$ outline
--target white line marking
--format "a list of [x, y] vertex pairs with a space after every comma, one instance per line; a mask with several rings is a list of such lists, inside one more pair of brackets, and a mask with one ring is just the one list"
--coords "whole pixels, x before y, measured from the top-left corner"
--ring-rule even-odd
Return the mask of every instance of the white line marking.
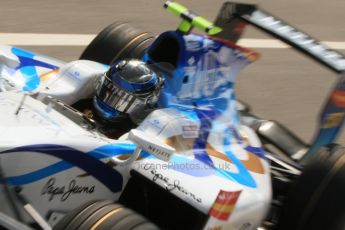
[[0, 44], [18, 46], [84, 46], [88, 45], [95, 36], [96, 35], [84, 34], [44, 34], [22, 33], [0, 33]]
[[[290, 46], [283, 42], [279, 40], [273, 39], [240, 39], [238, 43], [241, 47], [242, 46], [250, 48], [276, 48], [280, 49], [285, 48], [289, 48]], [[333, 49], [337, 49], [341, 50], [345, 49], [345, 42], [324, 41], [323, 41], [321, 43]]]
[[238, 45], [245, 47], [252, 48], [273, 48], [277, 49], [288, 48], [291, 47], [285, 43], [275, 39], [241, 39], [238, 41]]
[[[24, 33], [0, 33], [0, 44], [16, 46], [85, 46], [89, 44], [96, 35], [92, 34], [46, 34]], [[242, 39], [237, 43], [241, 46], [252, 48], [258, 48], [281, 49], [285, 49], [290, 47], [290, 46], [278, 40], [274, 39], [248, 39], [244, 38], [246, 39]], [[334, 49], [345, 50], [345, 42], [323, 41], [322, 43]]]

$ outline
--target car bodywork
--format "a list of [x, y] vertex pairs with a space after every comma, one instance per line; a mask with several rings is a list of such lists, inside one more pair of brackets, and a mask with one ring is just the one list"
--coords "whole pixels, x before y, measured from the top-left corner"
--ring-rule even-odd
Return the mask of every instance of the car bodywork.
[[[81, 123], [77, 124], [69, 120], [68, 109], [55, 111], [58, 105], [52, 105], [49, 112], [49, 106], [36, 100], [45, 95], [49, 95], [71, 104], [75, 102], [66, 97], [66, 92], [77, 75], [84, 79], [78, 82], [88, 81], [94, 83], [94, 79], [105, 68], [89, 61], [79, 61], [63, 65], [58, 69], [45, 68], [45, 72], [36, 76], [54, 74], [48, 87], [42, 89], [36, 99], [28, 97], [20, 108], [18, 114], [14, 114], [23, 96], [13, 91], [1, 93], [2, 109], [2, 126], [5, 130], [6, 138], [2, 139], [2, 162], [6, 162], [3, 167], [10, 185], [22, 187], [21, 194], [26, 197], [43, 216], [66, 211], [88, 200], [97, 198], [118, 199], [128, 180], [130, 169], [139, 173], [184, 201], [206, 216], [211, 215], [206, 227], [226, 225], [231, 214], [230, 207], [237, 205], [232, 214], [231, 226], [237, 228], [244, 224], [249, 223], [254, 226], [260, 223], [268, 210], [271, 194], [269, 168], [259, 141], [253, 131], [239, 123], [232, 86], [235, 77], [240, 69], [249, 62], [255, 53], [245, 54], [238, 48], [225, 45], [221, 42], [197, 35], [182, 36], [173, 31], [168, 36], [178, 36], [182, 52], [186, 53], [184, 62], [181, 57], [179, 71], [189, 68], [189, 80], [183, 84], [183, 79], [166, 80], [166, 87], [160, 103], [162, 108], [152, 113], [138, 128], [149, 135], [153, 135], [175, 147], [179, 151], [167, 163], [147, 154], [130, 166], [109, 167], [109, 158], [132, 153], [135, 146], [127, 141], [112, 140], [102, 136], [93, 130], [86, 130]], [[191, 101], [202, 104], [203, 109], [194, 109], [191, 105]], [[28, 74], [20, 66], [17, 71], [22, 75]], [[252, 216], [243, 223], [242, 215]], [[40, 77], [40, 83], [44, 84], [44, 77]], [[39, 65], [30, 68], [42, 69]], [[49, 92], [60, 92], [55, 95]]]

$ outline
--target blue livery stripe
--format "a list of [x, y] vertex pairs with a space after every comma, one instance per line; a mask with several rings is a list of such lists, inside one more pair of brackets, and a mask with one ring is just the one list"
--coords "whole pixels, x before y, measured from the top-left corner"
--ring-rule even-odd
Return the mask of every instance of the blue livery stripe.
[[20, 64], [17, 68], [15, 69], [20, 71], [26, 79], [26, 83], [24, 87], [23, 86], [23, 91], [32, 91], [36, 89], [39, 86], [40, 82], [40, 78], [37, 73], [36, 69], [36, 65], [38, 67], [42, 67], [53, 70], [58, 68], [57, 66], [53, 65], [40, 61], [34, 59], [35, 54], [15, 47], [12, 48], [12, 53], [14, 54], [19, 58]]
[[85, 153], [67, 146], [43, 144], [41, 145], [29, 145], [16, 148], [1, 152], [1, 153], [22, 152], [37, 152], [57, 157], [63, 160], [52, 165], [27, 174], [7, 178], [12, 185], [20, 185], [33, 182], [71, 168], [75, 166], [80, 168], [93, 176], [101, 182], [113, 192], [121, 191], [123, 180], [121, 174], [111, 167], [98, 160], [98, 159], [114, 156], [123, 153], [129, 153], [134, 151], [134, 145], [117, 145], [118, 149], [114, 149], [114, 145], [109, 145], [103, 146], [88, 153]]

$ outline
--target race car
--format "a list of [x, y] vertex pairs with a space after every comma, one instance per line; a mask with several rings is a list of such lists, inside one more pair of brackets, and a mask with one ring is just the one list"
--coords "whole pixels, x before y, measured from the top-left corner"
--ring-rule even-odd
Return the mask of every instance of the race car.
[[[344, 148], [333, 143], [344, 121], [344, 80], [345, 59], [342, 54], [326, 47], [313, 38], [254, 5], [228, 2], [224, 3], [214, 24], [177, 3], [168, 1], [164, 5], [167, 10], [182, 19], [176, 31], [166, 31], [156, 38], [122, 23], [114, 23], [102, 30], [85, 50], [79, 60], [68, 63], [13, 47], [0, 46], [0, 91], [1, 154], [0, 177], [2, 185], [0, 225], [9, 229], [204, 229], [344, 229], [344, 217]], [[339, 80], [330, 95], [320, 117], [320, 129], [313, 143], [309, 145], [278, 123], [255, 116], [246, 104], [237, 100], [233, 84], [241, 69], [259, 58], [258, 52], [235, 45], [247, 24], [251, 24], [286, 42], [339, 74]], [[116, 123], [104, 123], [104, 118], [115, 109], [117, 114], [128, 112], [129, 117]], [[135, 72], [126, 73], [128, 66], [134, 68], [141, 66], [142, 73], [137, 83], [132, 81]]]

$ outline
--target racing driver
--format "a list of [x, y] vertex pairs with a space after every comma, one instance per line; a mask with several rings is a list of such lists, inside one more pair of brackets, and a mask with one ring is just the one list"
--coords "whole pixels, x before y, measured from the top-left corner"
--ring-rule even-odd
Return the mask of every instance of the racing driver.
[[149, 65], [142, 61], [134, 59], [125, 59], [111, 66], [107, 72], [100, 79], [96, 87], [96, 95], [93, 99], [92, 115], [100, 131], [101, 132], [111, 138], [117, 138], [131, 129], [137, 126], [150, 112], [156, 108], [157, 101], [159, 97], [161, 89], [163, 85], [163, 78], [159, 76], [157, 72], [152, 69]]

